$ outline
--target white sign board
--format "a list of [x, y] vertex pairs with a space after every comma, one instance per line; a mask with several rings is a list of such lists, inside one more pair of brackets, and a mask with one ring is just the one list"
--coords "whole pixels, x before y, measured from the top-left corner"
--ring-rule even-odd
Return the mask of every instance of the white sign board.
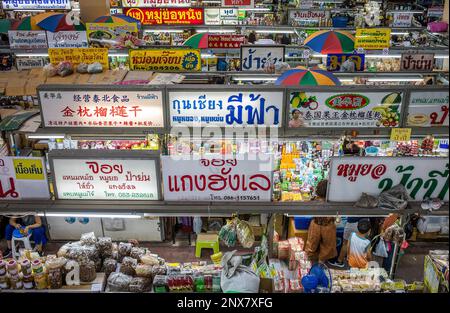
[[191, 4], [191, 0], [122, 0], [122, 7], [189, 7]]
[[34, 68], [41, 68], [46, 64], [45, 59], [44, 57], [17, 57], [16, 60], [17, 69], [20, 71], [22, 70], [26, 70]]
[[0, 157], [0, 200], [15, 200], [38, 199], [49, 199], [50, 195], [48, 185], [44, 159], [36, 157], [6, 157]]
[[39, 91], [39, 95], [42, 115], [45, 127], [67, 127], [75, 128], [84, 127], [135, 128], [164, 127], [163, 105], [162, 98], [162, 91], [110, 91], [106, 90], [92, 91]]
[[449, 93], [445, 91], [412, 91], [410, 97], [410, 103], [408, 109], [407, 125], [414, 127], [446, 126], [449, 126]]
[[122, 159], [116, 158], [88, 159], [52, 158], [52, 168], [55, 179], [57, 199], [78, 199], [101, 200], [158, 200], [159, 196], [158, 191], [159, 185], [157, 164], [154, 159]]
[[69, 31], [51, 32], [47, 31], [47, 35], [48, 45], [49, 48], [85, 48], [89, 47], [87, 37], [85, 31]]
[[405, 157], [343, 157], [339, 158], [333, 157], [331, 163], [327, 201], [344, 202], [353, 202], [359, 200], [363, 192], [372, 195], [376, 195], [397, 185], [401, 184], [405, 186], [411, 198], [415, 201], [422, 201], [425, 197], [433, 198], [438, 197], [447, 202], [449, 198], [449, 161], [445, 158], [429, 158], [425, 157], [421, 158]]
[[277, 127], [281, 127], [282, 112], [283, 110], [283, 91], [196, 91], [186, 90], [184, 91], [169, 91], [170, 121], [170, 126], [179, 126], [204, 127], [210, 125], [222, 127], [257, 126], [263, 125]]
[[164, 200], [173, 201], [187, 200], [194, 201], [231, 201], [235, 202], [248, 201], [271, 201], [272, 189], [272, 167], [273, 163], [269, 157], [265, 160], [261, 160], [255, 155], [255, 160], [243, 160], [232, 157], [226, 158], [221, 156], [198, 159], [180, 160], [173, 156], [162, 156], [162, 169], [164, 185]]
[[46, 31], [8, 31], [8, 36], [11, 49], [43, 49], [48, 47], [47, 42]]
[[393, 16], [393, 20], [392, 27], [411, 27], [412, 23], [413, 13], [401, 12], [403, 13], [394, 13]]
[[67, 10], [71, 8], [70, 0], [2, 0], [2, 5], [3, 9], [13, 10], [20, 9], [27, 10], [25, 9], [32, 10]]
[[262, 71], [267, 66], [271, 64], [275, 65], [276, 64], [284, 61], [285, 50], [284, 46], [270, 45], [241, 45], [241, 67], [242, 71]]
[[320, 20], [330, 19], [330, 11], [324, 10], [308, 10], [290, 9], [288, 15], [288, 24], [298, 26], [319, 26]]
[[238, 22], [238, 9], [236, 8], [205, 8], [204, 12], [205, 16], [205, 25], [236, 25]]

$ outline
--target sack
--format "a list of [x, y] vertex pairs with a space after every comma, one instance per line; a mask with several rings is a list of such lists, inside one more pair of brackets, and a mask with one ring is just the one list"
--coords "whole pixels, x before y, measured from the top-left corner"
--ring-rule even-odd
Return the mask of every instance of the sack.
[[390, 189], [381, 193], [378, 198], [379, 202], [378, 207], [383, 209], [396, 210], [402, 210], [406, 208], [408, 204], [409, 197], [408, 193], [406, 189], [403, 185], [399, 184]]
[[373, 254], [380, 257], [387, 258], [388, 256], [388, 254], [386, 244], [383, 238], [380, 238], [379, 242], [378, 243], [375, 248], [375, 252], [374, 250]]
[[356, 202], [354, 206], [356, 207], [367, 208], [373, 208], [377, 207], [378, 203], [378, 199], [376, 197], [369, 195], [366, 193], [362, 193], [360, 199]]
[[242, 265], [242, 257], [238, 256], [234, 256], [236, 250], [234, 251], [225, 253], [222, 258], [222, 263], [223, 269], [221, 275], [221, 287], [223, 292], [250, 293], [257, 293], [259, 290], [260, 279], [256, 273], [252, 271], [249, 267]]

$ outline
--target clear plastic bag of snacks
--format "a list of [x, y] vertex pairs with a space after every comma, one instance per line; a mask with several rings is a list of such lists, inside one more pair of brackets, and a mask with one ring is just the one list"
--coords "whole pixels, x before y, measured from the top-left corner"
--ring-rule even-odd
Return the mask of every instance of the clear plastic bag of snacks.
[[117, 261], [113, 259], [109, 258], [108, 258], [104, 260], [102, 269], [105, 274], [106, 277], [108, 278], [110, 274], [116, 271], [117, 267]]
[[112, 240], [110, 237], [99, 237], [97, 242], [96, 244], [97, 250], [98, 248], [99, 253], [103, 258], [112, 256], [113, 249], [113, 245]]
[[92, 261], [87, 259], [83, 259], [85, 260], [80, 261], [80, 281], [83, 282], [91, 282], [95, 280], [96, 278], [96, 267], [95, 262]]
[[131, 276], [118, 272], [114, 272], [116, 273], [111, 273], [107, 281], [107, 284], [106, 291], [111, 292], [128, 292], [129, 290], [129, 286], [133, 278]]
[[154, 266], [155, 265], [159, 265], [160, 263], [158, 259], [157, 255], [150, 254], [146, 254], [142, 256], [141, 255], [140, 261], [141, 263]]
[[168, 276], [167, 283], [170, 292], [193, 292], [194, 290], [194, 284], [193, 277], [188, 275], [174, 275], [172, 276]]
[[138, 263], [136, 259], [129, 257], [124, 257], [121, 264], [120, 268], [120, 272], [128, 275], [133, 276], [135, 275], [135, 269]]
[[253, 246], [255, 239], [252, 228], [251, 228], [250, 224], [245, 221], [239, 220], [236, 225], [237, 237], [239, 241], [244, 248], [250, 248]]
[[153, 266], [145, 264], [138, 264], [135, 269], [136, 276], [141, 277], [151, 278], [152, 276], [152, 270]]
[[140, 258], [146, 254], [146, 249], [138, 247], [132, 247], [131, 251], [130, 252], [130, 256], [133, 258], [138, 260], [138, 262], [142, 259]]
[[153, 276], [162, 275], [166, 275], [167, 273], [167, 267], [164, 265], [157, 265], [152, 267], [152, 272]]
[[123, 259], [123, 257], [128, 256], [130, 256], [132, 247], [133, 247], [131, 243], [120, 242], [118, 248], [119, 260]]
[[151, 289], [151, 279], [143, 277], [134, 277], [131, 281], [129, 287], [129, 291], [132, 292], [140, 293], [145, 292], [149, 292]]
[[153, 289], [155, 293], [161, 293], [168, 292], [168, 276], [164, 275], [156, 275], [153, 280]]
[[90, 232], [88, 233], [83, 233], [81, 236], [80, 241], [82, 245], [95, 245], [97, 242], [97, 240], [94, 232]]
[[227, 221], [227, 224], [222, 227], [219, 233], [219, 239], [222, 240], [227, 247], [234, 247], [236, 243], [237, 239], [236, 225], [236, 221], [237, 220], [233, 219]]
[[50, 289], [59, 289], [62, 287], [63, 283], [63, 277], [62, 268], [54, 268], [48, 270], [48, 284]]

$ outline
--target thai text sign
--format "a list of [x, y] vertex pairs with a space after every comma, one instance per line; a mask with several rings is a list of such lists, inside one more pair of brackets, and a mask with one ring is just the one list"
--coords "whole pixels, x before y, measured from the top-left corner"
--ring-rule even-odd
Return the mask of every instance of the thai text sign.
[[129, 54], [130, 58], [130, 70], [170, 71], [199, 71], [201, 68], [201, 59], [200, 50], [196, 49], [184, 49], [152, 49], [130, 50]]
[[391, 30], [387, 28], [383, 29], [356, 29], [355, 43], [354, 46], [356, 48], [362, 48], [368, 50], [381, 50], [385, 48], [390, 48], [390, 38]]
[[398, 127], [400, 118], [401, 106], [403, 94], [400, 92], [367, 92], [363, 93], [353, 92], [332, 93], [326, 92], [312, 92], [296, 91], [290, 93], [290, 105], [291, 111], [289, 117], [289, 128], [315, 127]]
[[394, 13], [393, 16], [393, 20], [392, 27], [411, 27], [412, 23], [413, 15], [413, 13], [403, 12], [401, 13]]
[[13, 200], [36, 199], [49, 199], [50, 195], [48, 185], [44, 159], [35, 157], [0, 157], [0, 200]]
[[270, 64], [274, 65], [284, 61], [285, 48], [284, 46], [270, 45], [242, 45], [241, 48], [241, 67], [242, 71], [259, 71], [263, 70], [266, 66]]
[[449, 126], [449, 95], [448, 91], [413, 91], [410, 95], [410, 103], [408, 109], [407, 125], [410, 126], [420, 127], [441, 126]]
[[42, 68], [45, 64], [45, 59], [42, 57], [17, 57], [16, 60], [17, 69], [20, 71], [35, 68]]
[[232, 6], [242, 8], [254, 8], [254, 0], [222, 0], [221, 5], [227, 7]]
[[85, 63], [90, 64], [97, 62], [101, 63], [104, 70], [109, 70], [108, 49], [106, 48], [49, 48], [48, 50], [50, 62], [55, 65], [59, 64], [60, 62], [67, 61], [72, 62], [75, 66], [81, 63]]
[[39, 9], [42, 10], [46, 9], [51, 10], [62, 10], [71, 8], [70, 0], [3, 0], [2, 5], [3, 9], [30, 9], [35, 10]]
[[88, 46], [87, 36], [85, 31], [69, 31], [51, 32], [47, 31], [47, 35], [48, 45], [49, 48], [87, 48]]
[[324, 10], [305, 10], [291, 9], [288, 14], [288, 18], [289, 24], [293, 23], [299, 26], [319, 26], [320, 21], [321, 19], [325, 20], [330, 18], [330, 11]]
[[51, 127], [78, 128], [82, 127], [107, 128], [137, 128], [164, 127], [162, 91], [112, 91], [108, 90], [88, 91], [60, 91], [56, 89], [52, 90], [39, 91], [42, 115], [45, 127]]
[[8, 36], [11, 49], [40, 49], [48, 47], [47, 42], [46, 31], [8, 31]]
[[401, 141], [399, 142], [405, 141], [409, 141], [411, 136], [412, 129], [410, 128], [393, 128], [391, 131], [390, 140], [393, 141]]
[[141, 43], [138, 37], [138, 27], [137, 23], [86, 23], [86, 30], [89, 43], [92, 47], [96, 47], [112, 49], [137, 48]]
[[236, 202], [245, 201], [271, 201], [272, 185], [272, 163], [269, 157], [265, 160], [242, 160], [238, 158], [217, 156], [217, 158], [212, 157], [199, 159], [178, 160], [171, 156], [162, 156], [162, 167], [164, 186], [164, 199], [170, 201], [190, 200], [191, 201], [232, 201]]
[[365, 59], [365, 55], [363, 54], [328, 54], [327, 57], [327, 70], [330, 71], [340, 71], [341, 69], [341, 65], [347, 60], [348, 60], [352, 61], [355, 65], [355, 71], [364, 71]]
[[347, 202], [351, 202], [359, 200], [363, 192], [373, 195], [377, 195], [383, 191], [390, 189], [396, 185], [401, 184], [405, 186], [411, 198], [416, 201], [421, 201], [425, 198], [433, 198], [437, 197], [445, 201], [449, 200], [449, 161], [445, 158], [437, 158], [387, 157], [353, 157], [351, 158], [332, 158], [331, 163], [330, 176], [328, 190], [328, 201]]
[[140, 21], [144, 25], [163, 25], [161, 24], [170, 25], [202, 25], [204, 20], [204, 15], [203, 8], [124, 8], [124, 14]]
[[413, 53], [403, 53], [401, 59], [401, 71], [432, 71], [434, 66], [434, 53], [419, 53], [421, 54]]
[[208, 48], [238, 48], [243, 44], [245, 40], [245, 36], [243, 35], [238, 35], [218, 34], [220, 35], [209, 34], [208, 37]]
[[122, 0], [122, 7], [176, 7], [189, 7], [191, 4], [191, 0]]
[[277, 127], [281, 127], [281, 122], [283, 107], [283, 91], [195, 91], [184, 91], [169, 91], [170, 119], [171, 126], [192, 126], [196, 127], [201, 126], [212, 125], [221, 127], [240, 126], [256, 126], [261, 125]]
[[69, 158], [53, 158], [51, 162], [55, 180], [54, 180], [58, 199], [77, 199], [100, 200], [159, 200], [159, 182], [157, 172], [157, 164], [155, 159], [125, 159], [121, 158], [83, 159], [73, 159]]

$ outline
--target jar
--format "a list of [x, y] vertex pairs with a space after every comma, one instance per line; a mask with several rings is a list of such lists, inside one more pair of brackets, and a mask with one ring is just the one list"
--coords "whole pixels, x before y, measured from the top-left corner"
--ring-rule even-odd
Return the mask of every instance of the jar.
[[30, 276], [32, 273], [31, 263], [28, 259], [24, 259], [21, 263], [21, 271], [24, 277], [25, 276]]
[[6, 274], [6, 262], [4, 260], [0, 260], [0, 276], [2, 276]]
[[41, 290], [43, 289], [47, 289], [48, 286], [47, 281], [47, 277], [46, 273], [42, 272], [34, 275], [34, 280], [36, 288], [37, 289]]
[[39, 274], [44, 272], [43, 266], [40, 260], [38, 259], [36, 259], [32, 261], [32, 270], [34, 274]]
[[55, 268], [53, 269], [49, 269], [48, 276], [48, 284], [50, 289], [60, 289], [62, 286], [63, 280], [61, 268]]
[[10, 278], [10, 288], [15, 290], [17, 289], [21, 289], [23, 288], [23, 284], [22, 281], [18, 275], [11, 277]]
[[34, 287], [34, 280], [32, 275], [28, 275], [30, 276], [23, 276], [22, 280], [24, 289], [33, 289]]
[[9, 289], [9, 281], [6, 275], [2, 275], [4, 276], [0, 276], [0, 289]]
[[13, 276], [18, 274], [18, 265], [16, 261], [14, 260], [12, 260], [7, 263], [7, 270], [9, 274]]

